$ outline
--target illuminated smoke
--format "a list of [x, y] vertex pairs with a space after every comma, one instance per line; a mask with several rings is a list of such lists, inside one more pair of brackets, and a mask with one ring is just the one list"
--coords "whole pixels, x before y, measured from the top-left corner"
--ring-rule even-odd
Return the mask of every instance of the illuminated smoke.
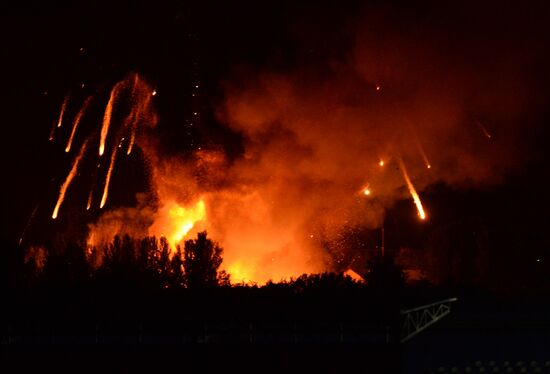
[[[445, 22], [417, 25], [417, 17], [381, 11], [364, 13], [347, 41], [351, 47], [341, 55], [305, 61], [291, 70], [240, 69], [224, 81], [224, 100], [216, 111], [218, 121], [240, 136], [242, 153], [227, 155], [215, 145], [184, 158], [166, 154], [161, 141], [151, 134], [133, 131], [133, 118], [126, 123], [123, 135], [129, 139], [127, 153], [131, 152], [132, 136], [143, 151], [150, 173], [151, 190], [136, 207], [107, 210], [97, 221], [90, 224], [90, 238], [111, 240], [114, 234], [149, 234], [169, 236], [176, 232], [170, 212], [176, 205], [188, 212], [200, 201], [204, 202], [205, 218], [195, 222], [188, 232], [189, 224], [180, 226], [184, 240], [201, 226], [224, 247], [224, 266], [237, 281], [243, 279], [260, 282], [335, 268], [320, 237], [341, 252], [350, 250], [340, 243], [347, 227], [373, 229], [382, 226], [385, 211], [410, 193], [421, 219], [427, 218], [417, 193], [433, 183], [472, 188], [495, 184], [521, 163], [522, 141], [528, 132], [517, 125], [534, 106], [535, 91], [525, 72], [530, 55], [509, 53], [519, 46], [483, 48], [476, 32], [449, 47], [446, 42], [454, 33]], [[493, 147], [480, 146], [478, 131], [467, 119], [479, 116], [499, 125], [498, 138]], [[408, 118], [422, 137], [422, 148], [411, 135], [410, 125], [402, 118]], [[365, 199], [365, 175], [374, 188]], [[427, 172], [428, 154], [438, 166]], [[487, 57], [483, 62], [476, 59], [481, 50]], [[144, 89], [142, 93], [151, 99], [155, 93]], [[136, 102], [131, 112], [142, 112]], [[407, 160], [407, 168], [399, 159], [398, 154]], [[394, 164], [400, 164], [401, 171], [395, 171]], [[423, 162], [417, 156], [421, 148]]]
[[58, 212], [64, 200], [66, 192], [69, 186], [76, 175], [78, 168], [78, 166], [83, 156], [87, 146], [87, 139], [82, 146], [77, 156], [74, 161], [71, 169], [65, 181], [61, 186], [58, 199], [52, 214], [52, 219], [56, 219], [58, 215]]
[[403, 176], [413, 200], [418, 212], [419, 217], [423, 220], [427, 217], [425, 213], [420, 199], [418, 194], [411, 181], [408, 174], [403, 161], [400, 158], [399, 161]]
[[71, 146], [78, 126], [91, 100], [91, 97], [88, 97], [75, 117], [73, 126], [67, 145], [65, 149], [65, 152], [70, 152]]

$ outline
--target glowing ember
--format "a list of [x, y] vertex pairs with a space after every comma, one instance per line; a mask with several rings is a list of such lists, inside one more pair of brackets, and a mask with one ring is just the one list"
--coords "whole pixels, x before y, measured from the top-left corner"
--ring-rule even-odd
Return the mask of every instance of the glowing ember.
[[410, 193], [417, 208], [419, 217], [423, 220], [427, 217], [422, 206], [422, 204], [418, 194], [415, 189], [409, 177], [404, 164], [402, 160], [400, 160], [400, 164], [403, 175]]
[[379, 162], [379, 166], [383, 167], [384, 165], [384, 160], [381, 159]]
[[77, 172], [78, 167], [80, 160], [81, 160], [87, 146], [87, 140], [83, 145], [78, 155], [73, 163], [73, 165], [65, 181], [61, 187], [58, 199], [51, 218], [55, 219], [57, 218], [59, 209], [64, 200], [65, 194], [70, 184], [74, 178]]
[[364, 195], [368, 196], [369, 194], [370, 196], [371, 192], [369, 188], [365, 188], [363, 191]]

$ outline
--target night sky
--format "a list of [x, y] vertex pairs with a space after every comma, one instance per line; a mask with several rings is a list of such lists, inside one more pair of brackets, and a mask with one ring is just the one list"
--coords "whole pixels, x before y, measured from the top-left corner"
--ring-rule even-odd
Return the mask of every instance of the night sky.
[[[548, 173], [549, 74], [550, 8], [542, 3], [513, 6], [499, 2], [470, 3], [450, 5], [424, 1], [401, 7], [389, 1], [311, 2], [279, 1], [194, 2], [165, 6], [149, 3], [115, 5], [92, 2], [69, 5], [1, 5], [0, 14], [3, 83], [1, 92], [2, 112], [2, 222], [0, 236], [4, 242], [16, 243], [38, 203], [32, 242], [38, 242], [53, 231], [65, 232], [71, 225], [67, 222], [52, 224], [48, 219], [53, 200], [71, 162], [57, 145], [48, 141], [48, 135], [59, 114], [59, 108], [67, 92], [80, 101], [88, 95], [106, 95], [111, 86], [132, 71], [141, 74], [158, 93], [154, 101], [160, 119], [155, 133], [164, 154], [185, 158], [200, 147], [222, 149], [230, 163], [244, 156], [248, 138], [257, 135], [239, 122], [242, 116], [225, 109], [252, 92], [261, 94], [262, 88], [254, 85], [266, 75], [284, 76], [294, 81], [304, 95], [326, 88], [314, 81], [337, 82], [337, 92], [352, 91], [346, 102], [356, 103], [358, 72], [349, 73], [351, 61], [376, 59], [377, 54], [356, 57], [358, 44], [372, 45], [371, 35], [396, 49], [396, 65], [392, 68], [393, 48], [386, 49], [376, 72], [396, 103], [414, 87], [414, 81], [403, 75], [417, 74], [437, 81], [441, 74], [456, 74], [456, 81], [472, 79], [484, 87], [481, 95], [457, 94], [467, 108], [476, 108], [469, 114], [501, 124], [501, 140], [507, 136], [505, 145], [479, 157], [487, 157], [486, 170], [495, 170], [496, 178], [454, 178], [450, 174], [426, 180], [421, 192], [430, 220], [419, 223], [411, 200], [405, 195], [391, 203], [384, 219], [387, 246], [419, 248], [440, 235], [451, 241], [468, 241], [466, 235], [486, 235], [491, 239], [489, 261], [505, 273], [516, 269], [521, 276], [533, 275], [550, 262]], [[142, 163], [127, 161], [112, 190], [113, 206], [132, 206], [136, 193], [148, 189]], [[423, 65], [418, 70], [415, 64], [425, 57], [408, 59], [399, 52], [428, 55], [434, 50], [433, 66]], [[74, 219], [79, 228], [98, 215]], [[509, 100], [522, 102], [520, 109], [512, 110]], [[195, 111], [202, 115], [189, 126]], [[336, 79], [342, 71], [349, 83]], [[500, 141], [498, 125], [494, 125], [496, 141]], [[493, 168], [492, 159], [500, 159]], [[304, 101], [294, 105], [310, 105]]]

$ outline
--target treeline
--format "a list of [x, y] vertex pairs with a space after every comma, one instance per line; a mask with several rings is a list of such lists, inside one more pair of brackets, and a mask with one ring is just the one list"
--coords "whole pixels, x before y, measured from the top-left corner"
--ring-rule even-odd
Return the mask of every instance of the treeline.
[[[3, 284], [12, 288], [16, 286], [26, 288], [49, 288], [84, 287], [94, 283], [145, 290], [182, 289], [202, 290], [217, 287], [231, 287], [230, 275], [222, 270], [223, 250], [218, 243], [208, 238], [206, 232], [199, 232], [197, 237], [186, 241], [174, 251], [170, 247], [166, 238], [147, 237], [138, 239], [127, 236], [116, 236], [111, 243], [94, 247], [85, 247], [72, 243], [61, 250], [54, 248], [32, 247], [26, 250], [19, 248], [3, 248], [1, 254]], [[398, 289], [405, 287], [405, 276], [403, 270], [395, 264], [392, 257], [373, 257], [365, 267], [370, 270], [365, 274], [361, 274], [371, 288]], [[325, 273], [323, 274], [305, 274], [297, 278], [275, 283], [271, 281], [264, 287], [272, 287], [276, 284], [283, 288], [292, 288], [298, 291], [317, 288], [331, 288], [340, 289], [348, 287], [364, 288], [366, 283], [355, 281], [345, 274]], [[233, 284], [233, 287], [251, 287], [254, 285]]]

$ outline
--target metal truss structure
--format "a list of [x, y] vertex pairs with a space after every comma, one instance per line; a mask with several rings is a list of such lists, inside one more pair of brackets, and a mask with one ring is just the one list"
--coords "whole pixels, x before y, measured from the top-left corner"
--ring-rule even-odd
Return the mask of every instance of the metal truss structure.
[[401, 315], [403, 319], [400, 341], [402, 343], [413, 337], [450, 313], [451, 309], [450, 303], [457, 301], [456, 297], [447, 299], [405, 310], [401, 310]]

